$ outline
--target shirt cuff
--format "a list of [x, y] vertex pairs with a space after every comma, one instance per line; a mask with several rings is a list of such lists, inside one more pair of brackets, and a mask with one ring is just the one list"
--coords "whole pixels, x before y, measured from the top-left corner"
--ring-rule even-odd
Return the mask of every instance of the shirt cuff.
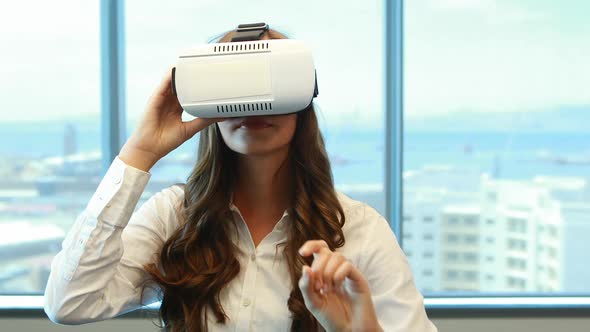
[[88, 204], [87, 209], [91, 217], [101, 220], [115, 226], [122, 227], [126, 226], [151, 176], [151, 174], [133, 167], [126, 164], [117, 156], [113, 161]]

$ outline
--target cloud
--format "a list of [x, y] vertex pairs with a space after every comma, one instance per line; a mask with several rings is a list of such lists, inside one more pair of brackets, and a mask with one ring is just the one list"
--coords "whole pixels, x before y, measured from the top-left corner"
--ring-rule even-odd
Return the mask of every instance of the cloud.
[[542, 5], [534, 6], [526, 6], [526, 3], [521, 2], [493, 0], [427, 0], [426, 4], [431, 10], [438, 11], [445, 11], [439, 15], [476, 15], [486, 23], [499, 25], [513, 23], [525, 23], [547, 21], [551, 16], [549, 12], [545, 10]]
[[434, 9], [445, 10], [486, 10], [495, 5], [496, 1], [492, 0], [428, 0], [427, 2], [428, 6]]

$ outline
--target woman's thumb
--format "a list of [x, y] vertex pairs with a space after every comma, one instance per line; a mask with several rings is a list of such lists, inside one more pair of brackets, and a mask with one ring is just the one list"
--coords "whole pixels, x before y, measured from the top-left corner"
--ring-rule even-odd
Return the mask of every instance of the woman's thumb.
[[211, 124], [216, 122], [216, 120], [214, 119], [197, 118], [187, 122], [183, 122], [183, 126], [185, 127], [185, 131], [187, 135], [187, 140], [191, 138], [197, 133]]

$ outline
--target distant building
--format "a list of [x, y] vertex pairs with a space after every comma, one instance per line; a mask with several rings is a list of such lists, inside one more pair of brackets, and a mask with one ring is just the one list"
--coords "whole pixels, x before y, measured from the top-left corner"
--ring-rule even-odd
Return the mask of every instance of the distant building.
[[538, 177], [531, 181], [518, 181], [493, 179], [485, 175], [478, 178], [472, 174], [432, 168], [426, 168], [420, 171], [408, 172], [404, 177], [403, 247], [412, 267], [417, 284], [424, 291], [550, 292], [555, 291], [585, 291], [590, 277], [590, 266], [580, 263], [580, 257], [590, 250], [590, 242], [586, 239], [590, 231], [590, 203], [587, 183], [584, 179], [545, 177]]
[[65, 157], [77, 154], [77, 132], [76, 127], [72, 124], [71, 123], [67, 123], [64, 130], [64, 157]]
[[480, 201], [482, 226], [480, 230], [482, 239], [481, 253], [483, 258], [480, 268], [481, 275], [480, 284], [482, 290], [521, 292], [555, 291], [560, 289], [560, 274], [562, 261], [557, 259], [562, 249], [560, 232], [563, 222], [558, 202], [552, 199], [546, 189], [535, 185], [531, 182], [483, 179], [480, 192]]
[[590, 232], [590, 187], [587, 179], [572, 177], [539, 177], [534, 178], [535, 185], [545, 188], [550, 192], [551, 196], [559, 202], [561, 215], [564, 221], [561, 228], [554, 230], [550, 228], [547, 232], [558, 232], [561, 239], [561, 252], [548, 251], [549, 256], [557, 255], [556, 259], [562, 262], [561, 269], [561, 283], [559, 289], [565, 292], [587, 292], [590, 278], [590, 265], [585, 264], [584, 255], [590, 251], [590, 242], [587, 237]]
[[460, 171], [451, 167], [442, 165], [432, 165], [417, 171], [405, 172], [403, 178], [404, 182], [403, 191], [403, 214], [401, 243], [411, 265], [417, 285], [425, 292], [436, 292], [444, 288], [442, 284], [445, 279], [441, 274], [446, 272], [444, 265], [445, 260], [443, 251], [441, 247], [444, 243], [444, 238], [448, 235], [443, 226], [445, 222], [443, 210], [447, 206], [470, 202], [476, 205], [478, 197], [473, 194], [479, 185], [479, 175]]
[[27, 221], [13, 219], [13, 221], [0, 222], [0, 291], [5, 294], [12, 292], [16, 289], [20, 292], [33, 293], [42, 292], [45, 287], [51, 266], [52, 259], [61, 248], [61, 244], [65, 236], [65, 232], [56, 225], [48, 224], [37, 224]]
[[480, 220], [480, 214], [479, 207], [475, 206], [456, 206], [450, 205], [445, 207], [441, 212], [441, 230], [440, 245], [441, 269], [440, 278], [441, 290], [450, 291], [476, 291], [480, 289], [479, 278], [480, 273], [481, 237], [481, 233], [479, 228]]

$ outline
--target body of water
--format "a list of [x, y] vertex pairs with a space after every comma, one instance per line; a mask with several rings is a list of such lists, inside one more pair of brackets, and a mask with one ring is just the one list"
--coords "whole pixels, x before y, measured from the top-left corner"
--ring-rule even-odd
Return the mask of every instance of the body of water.
[[[513, 179], [532, 179], [535, 175], [590, 177], [590, 133], [533, 133], [517, 134], [495, 133], [433, 133], [422, 132], [404, 134], [404, 170], [416, 170], [429, 165], [440, 165], [449, 166], [462, 170], [486, 173], [498, 178]], [[363, 185], [377, 185], [384, 182], [384, 133], [380, 131], [352, 130], [328, 130], [324, 132], [327, 148], [331, 158], [336, 184]], [[5, 165], [20, 158], [42, 158], [62, 155], [64, 148], [64, 136], [65, 126], [49, 125], [0, 125], [0, 152]], [[98, 127], [81, 126], [76, 128], [76, 144], [78, 153], [100, 150], [100, 132]], [[159, 178], [185, 179], [190, 169], [186, 166], [165, 165], [154, 169], [153, 176]], [[173, 152], [172, 156], [196, 154], [197, 139], [192, 139]]]

